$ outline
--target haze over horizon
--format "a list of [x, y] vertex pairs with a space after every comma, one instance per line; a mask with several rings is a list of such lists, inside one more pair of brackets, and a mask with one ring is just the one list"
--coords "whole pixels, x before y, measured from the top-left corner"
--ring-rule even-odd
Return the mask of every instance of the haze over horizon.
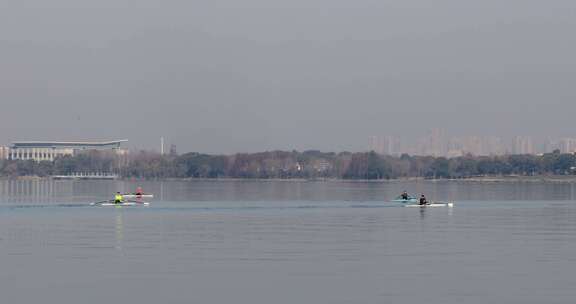
[[479, 1], [371, 0], [278, 0], [212, 1], [104, 0], [82, 2], [67, 0], [2, 1], [0, 12], [0, 146], [15, 140], [88, 140], [129, 138], [131, 147], [158, 148], [161, 135], [180, 150], [216, 153], [249, 152], [280, 149], [289, 150], [366, 151], [369, 135], [421, 136], [433, 128], [443, 128], [449, 136], [472, 135], [556, 137], [576, 136], [572, 123], [575, 111], [576, 41], [572, 32], [576, 25], [576, 3], [571, 1], [491, 0]]

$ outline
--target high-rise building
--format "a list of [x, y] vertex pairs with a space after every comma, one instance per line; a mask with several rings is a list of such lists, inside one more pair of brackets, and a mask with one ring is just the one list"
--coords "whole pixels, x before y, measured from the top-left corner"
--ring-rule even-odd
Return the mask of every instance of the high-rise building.
[[559, 145], [557, 141], [549, 138], [549, 139], [546, 140], [544, 147], [544, 153], [548, 153], [553, 151], [557, 149], [559, 149]]
[[514, 139], [512, 152], [515, 154], [534, 154], [534, 150], [533, 145], [532, 138], [528, 136], [516, 136]]
[[572, 138], [563, 138], [558, 141], [558, 148], [560, 149], [561, 153], [575, 153], [576, 151], [576, 139]]
[[484, 151], [486, 155], [502, 155], [506, 153], [506, 149], [501, 138], [493, 136], [490, 136], [485, 138], [485, 142], [484, 146], [486, 147], [485, 151]]
[[370, 136], [369, 139], [369, 150], [380, 154], [382, 153], [381, 149], [382, 150], [380, 142], [381, 142], [379, 137], [377, 136]]
[[427, 154], [430, 155], [438, 157], [439, 156], [444, 156], [446, 153], [445, 143], [444, 136], [444, 132], [440, 129], [436, 129], [431, 130], [429, 137], [429, 146], [428, 148], [429, 150]]
[[447, 156], [452, 157], [470, 154], [477, 156], [498, 155], [503, 155], [506, 151], [501, 139], [502, 138], [490, 136], [466, 136], [462, 137], [455, 137], [450, 139], [448, 146]]
[[383, 139], [383, 154], [391, 155], [395, 155], [397, 152], [397, 147], [396, 138], [392, 136], [384, 136]]
[[370, 151], [373, 151], [377, 153], [382, 154], [392, 155], [397, 153], [397, 141], [395, 137], [391, 136], [370, 136], [369, 141], [369, 147]]
[[427, 136], [418, 140], [416, 146], [416, 155], [434, 156], [438, 157], [441, 156], [445, 156], [447, 151], [446, 144], [444, 136], [444, 132], [440, 129], [432, 129]]
[[482, 155], [486, 155], [485, 151], [484, 142], [483, 138], [482, 138], [478, 136], [470, 136], [465, 139], [464, 149], [466, 154], [478, 155], [478, 156]]

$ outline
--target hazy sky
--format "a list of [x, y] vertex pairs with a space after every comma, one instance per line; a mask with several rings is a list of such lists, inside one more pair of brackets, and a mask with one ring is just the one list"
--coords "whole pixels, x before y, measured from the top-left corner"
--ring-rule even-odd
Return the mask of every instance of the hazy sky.
[[129, 139], [131, 147], [156, 148], [160, 136], [177, 145], [179, 151], [219, 152], [258, 151], [277, 149], [366, 150], [369, 135], [393, 135], [418, 136], [435, 127], [444, 128], [447, 134], [495, 135], [576, 136], [576, 0], [258, 0], [50, 0], [2, 0], [0, 6], [0, 144], [8, 144], [11, 140]]

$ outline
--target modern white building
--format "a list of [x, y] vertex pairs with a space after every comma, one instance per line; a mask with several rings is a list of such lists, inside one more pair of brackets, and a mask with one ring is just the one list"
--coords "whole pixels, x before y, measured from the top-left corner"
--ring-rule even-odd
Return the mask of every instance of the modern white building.
[[126, 140], [115, 140], [117, 141], [97, 142], [88, 142], [44, 141], [25, 141], [13, 142], [7, 154], [9, 159], [14, 160], [25, 160], [48, 161], [52, 161], [58, 157], [68, 155], [75, 155], [78, 151], [97, 150], [113, 150], [120, 154], [124, 154], [126, 151], [121, 149], [121, 143], [128, 141]]

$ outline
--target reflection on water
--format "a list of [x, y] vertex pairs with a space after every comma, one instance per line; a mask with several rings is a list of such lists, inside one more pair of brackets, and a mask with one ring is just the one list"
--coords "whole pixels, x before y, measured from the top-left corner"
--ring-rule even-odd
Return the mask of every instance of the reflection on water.
[[[37, 202], [50, 201], [55, 195], [55, 183], [51, 180], [0, 180], [0, 197], [4, 200], [10, 200], [16, 202], [27, 200], [33, 200]], [[71, 193], [71, 184], [62, 184], [63, 187], [58, 187], [58, 191], [69, 195]]]
[[122, 207], [118, 206], [114, 209], [116, 209], [116, 219], [115, 226], [116, 244], [115, 248], [121, 252], [123, 248], [124, 230], [123, 218]]

